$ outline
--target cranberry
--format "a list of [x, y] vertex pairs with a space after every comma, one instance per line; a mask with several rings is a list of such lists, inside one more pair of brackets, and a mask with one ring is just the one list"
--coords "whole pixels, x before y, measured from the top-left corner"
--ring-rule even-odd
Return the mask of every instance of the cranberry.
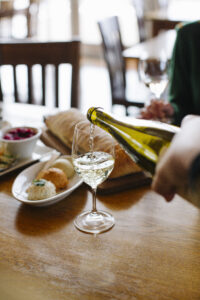
[[13, 129], [12, 129], [9, 131], [4, 135], [4, 139], [9, 140], [17, 140], [29, 138], [35, 135], [36, 133], [33, 129], [29, 128], [21, 127]]

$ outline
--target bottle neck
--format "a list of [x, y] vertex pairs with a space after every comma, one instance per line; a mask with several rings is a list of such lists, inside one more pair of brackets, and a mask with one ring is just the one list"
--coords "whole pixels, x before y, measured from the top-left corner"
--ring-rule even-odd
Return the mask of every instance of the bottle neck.
[[[133, 137], [135, 132], [141, 132], [137, 128], [132, 125], [127, 124], [107, 114], [101, 110], [94, 108], [90, 108], [87, 115], [89, 121], [101, 128], [113, 136], [117, 141], [120, 145], [131, 158], [131, 159], [141, 167], [153, 175], [155, 171], [155, 168], [157, 160], [156, 157], [152, 157], [152, 154], [147, 155], [148, 150], [142, 147], [137, 145], [139, 143]], [[125, 131], [130, 129], [132, 131], [132, 135]]]

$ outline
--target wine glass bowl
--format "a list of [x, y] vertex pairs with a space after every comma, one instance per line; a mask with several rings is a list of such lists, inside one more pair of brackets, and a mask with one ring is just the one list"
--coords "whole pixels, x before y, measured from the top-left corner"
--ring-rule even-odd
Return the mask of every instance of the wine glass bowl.
[[139, 77], [142, 82], [147, 86], [155, 97], [156, 99], [160, 99], [161, 94], [162, 94], [167, 86], [168, 82], [168, 60], [164, 58], [145, 57], [147, 58], [141, 58], [139, 61], [138, 67]]
[[72, 159], [75, 171], [82, 178], [85, 183], [91, 187], [93, 196], [92, 207], [91, 211], [84, 212], [77, 217], [74, 222], [75, 226], [80, 230], [84, 232], [96, 234], [106, 231], [113, 227], [114, 223], [114, 219], [112, 215], [107, 212], [97, 210], [96, 205], [96, 192], [98, 185], [105, 181], [112, 171], [114, 166], [115, 150], [115, 144], [112, 138], [108, 134], [105, 134], [105, 142], [108, 135], [109, 142], [104, 143], [99, 132], [100, 129], [92, 124], [88, 121], [84, 121], [77, 124], [74, 131], [72, 147]]

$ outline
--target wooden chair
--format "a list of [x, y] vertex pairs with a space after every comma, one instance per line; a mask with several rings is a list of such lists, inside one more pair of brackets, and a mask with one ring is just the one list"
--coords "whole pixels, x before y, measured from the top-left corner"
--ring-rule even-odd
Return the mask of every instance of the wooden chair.
[[122, 54], [123, 48], [120, 29], [119, 24], [118, 17], [114, 16], [102, 20], [98, 22], [98, 24], [102, 38], [103, 44], [104, 55], [108, 70], [109, 74], [111, 89], [112, 101], [112, 105], [123, 105], [126, 110], [126, 115], [128, 115], [128, 107], [135, 106], [140, 108], [144, 106], [144, 102], [127, 99], [126, 94], [126, 71], [125, 62]]
[[[21, 15], [25, 16], [26, 20], [27, 29], [27, 33], [25, 37], [31, 37], [36, 34], [37, 27], [36, 24], [37, 14], [38, 16], [39, 4], [40, 0], [29, 0], [27, 4], [24, 7], [18, 8], [15, 7], [15, 0], [10, 0], [8, 1], [1, 1], [0, 10], [0, 22], [6, 19], [10, 20], [10, 24], [13, 24], [12, 23], [12, 19], [17, 15]], [[11, 25], [10, 26], [10, 31], [12, 31]], [[10, 33], [11, 38], [12, 37], [12, 33]]]
[[139, 34], [139, 41], [140, 43], [145, 41], [147, 38], [146, 30], [145, 26], [144, 15], [144, 1], [142, 0], [132, 0], [133, 6], [134, 6], [137, 19], [138, 30]]
[[[28, 96], [27, 103], [35, 104], [36, 100], [34, 96], [33, 85], [32, 69], [34, 66], [39, 64], [41, 67], [41, 81], [42, 95], [41, 104], [46, 106], [46, 93], [47, 89], [46, 82], [46, 65], [53, 65], [55, 70], [54, 74], [55, 92], [55, 106], [59, 107], [59, 90], [58, 86], [59, 82], [59, 66], [62, 64], [69, 64], [72, 66], [71, 81], [71, 107], [78, 107], [79, 74], [80, 40], [75, 40], [60, 42], [40, 42], [29, 40], [17, 41], [10, 40], [12, 41], [5, 43], [0, 41], [0, 65], [11, 65], [13, 71], [14, 93], [14, 98], [15, 102], [21, 102], [18, 91], [18, 84], [19, 82], [17, 76], [18, 75], [16, 70], [18, 65], [27, 65], [27, 74]], [[1, 100], [5, 98], [4, 97], [1, 86], [0, 92]]]
[[175, 25], [179, 23], [178, 21], [172, 20], [174, 21], [162, 20], [154, 20], [152, 29], [152, 33], [150, 33], [150, 27], [148, 30], [148, 24], [145, 24], [145, 13], [149, 11], [157, 11], [162, 10], [163, 12], [167, 9], [169, 0], [156, 0], [152, 1], [138, 0], [132, 0], [132, 3], [135, 9], [135, 13], [136, 13], [139, 36], [140, 43], [143, 42], [148, 39], [148, 38], [151, 34], [154, 36], [158, 35], [159, 31], [161, 30], [165, 30], [174, 29]]

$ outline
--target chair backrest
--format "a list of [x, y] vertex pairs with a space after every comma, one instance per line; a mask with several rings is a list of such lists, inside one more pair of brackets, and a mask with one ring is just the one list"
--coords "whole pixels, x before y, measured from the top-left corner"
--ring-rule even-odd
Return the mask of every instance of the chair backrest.
[[[62, 64], [69, 64], [72, 66], [71, 81], [71, 100], [70, 107], [78, 107], [79, 74], [80, 48], [80, 40], [75, 40], [60, 42], [39, 42], [26, 39], [27, 40], [20, 41], [12, 40], [6, 43], [0, 41], [0, 66], [7, 65], [11, 65], [13, 70], [14, 96], [15, 102], [21, 102], [19, 96], [18, 87], [17, 72], [16, 70], [18, 65], [27, 65], [27, 80], [24, 81], [24, 85], [27, 81], [28, 98], [26, 102], [29, 103], [35, 104], [36, 102], [33, 91], [33, 68], [36, 64], [41, 66], [41, 81], [42, 95], [41, 104], [46, 106], [46, 96], [47, 92], [46, 77], [46, 69], [47, 65], [53, 65], [55, 70], [54, 74], [55, 92], [55, 99], [54, 106], [59, 107], [59, 66]], [[1, 87], [1, 101], [4, 97]]]
[[[31, 37], [36, 34], [37, 28], [37, 17], [39, 9], [40, 1], [41, 0], [33, 0], [25, 1], [24, 6], [22, 3], [22, 7], [17, 7], [16, 9], [15, 0], [11, 0], [7, 1], [0, 1], [1, 5], [0, 6], [0, 19], [6, 20], [4, 19], [12, 20], [12, 18], [18, 15], [23, 16], [26, 18], [27, 33], [26, 33], [25, 37]], [[5, 37], [6, 36], [12, 37], [12, 21], [10, 24], [10, 29], [8, 32], [8, 23], [7, 26], [5, 33], [2, 27], [1, 29], [1, 36]]]
[[106, 18], [99, 21], [98, 24], [102, 38], [103, 44], [104, 55], [106, 63], [108, 68], [110, 80], [112, 97], [112, 104], [119, 104], [118, 101], [126, 99], [125, 98], [126, 79], [125, 74], [125, 62], [122, 53], [123, 49], [120, 30], [118, 16], [112, 16], [107, 18]]

